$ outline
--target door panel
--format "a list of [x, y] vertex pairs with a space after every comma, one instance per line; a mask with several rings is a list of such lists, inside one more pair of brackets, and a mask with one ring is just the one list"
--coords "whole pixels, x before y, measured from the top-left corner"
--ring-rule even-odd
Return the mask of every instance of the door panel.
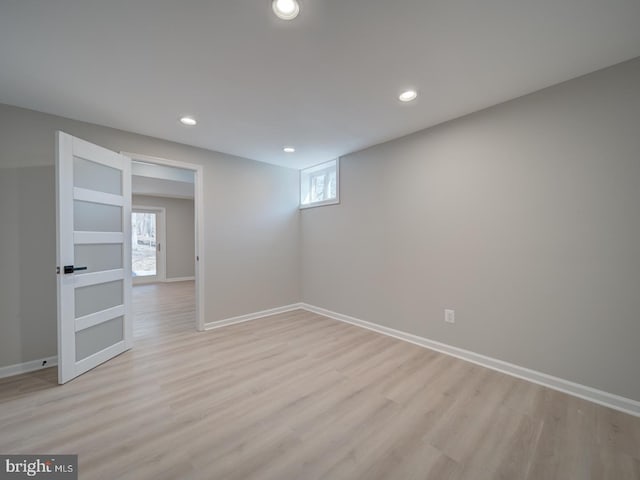
[[[130, 160], [126, 157], [58, 131], [58, 146], [56, 167], [58, 243], [57, 248], [59, 270], [58, 281], [58, 335], [59, 383], [64, 383], [109, 359], [131, 348], [132, 340], [130, 251], [131, 246], [130, 217], [131, 207]], [[83, 267], [76, 270], [71, 267]]]
[[122, 207], [74, 200], [74, 229], [77, 231], [117, 232], [122, 232], [123, 227], [122, 218]]
[[75, 262], [80, 265], [87, 267], [86, 273], [96, 272], [115, 269], [123, 269], [123, 250], [121, 244], [75, 244], [74, 251]]
[[80, 361], [85, 359], [116, 343], [123, 341], [124, 337], [124, 326], [123, 317], [119, 317], [109, 320], [76, 332], [76, 361]]
[[116, 281], [76, 288], [75, 295], [75, 314], [76, 318], [94, 313], [123, 304], [123, 280], [116, 280]]
[[107, 166], [78, 157], [74, 157], [74, 187], [82, 188], [95, 191], [117, 195], [122, 195], [122, 172], [118, 169]]

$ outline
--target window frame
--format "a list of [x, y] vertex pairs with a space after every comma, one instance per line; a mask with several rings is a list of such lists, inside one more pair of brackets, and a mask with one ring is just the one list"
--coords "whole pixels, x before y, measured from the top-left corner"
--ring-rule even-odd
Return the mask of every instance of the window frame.
[[[340, 157], [304, 168], [299, 170], [299, 184], [298, 182], [299, 189], [298, 193], [299, 209], [305, 209], [323, 206], [340, 204]], [[302, 201], [302, 182], [303, 172], [306, 170], [312, 169], [334, 162], [335, 162], [336, 178], [336, 197], [331, 199], [303, 204]]]

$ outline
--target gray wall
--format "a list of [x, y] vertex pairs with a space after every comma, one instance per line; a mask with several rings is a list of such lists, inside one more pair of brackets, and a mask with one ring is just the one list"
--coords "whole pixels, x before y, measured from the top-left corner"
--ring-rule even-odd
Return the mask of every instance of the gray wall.
[[165, 208], [166, 226], [166, 240], [164, 245], [166, 256], [166, 278], [194, 277], [195, 271], [194, 200], [140, 195], [133, 195], [132, 204], [138, 206], [148, 206]]
[[54, 163], [55, 157], [55, 131], [60, 130], [113, 150], [132, 152], [204, 165], [205, 262], [205, 318], [208, 322], [297, 302], [300, 298], [299, 229], [297, 171], [130, 133], [0, 104], [0, 282], [0, 367], [56, 354], [55, 205]]
[[55, 232], [54, 171], [53, 167], [28, 167], [24, 168], [0, 168], [0, 366], [10, 365], [24, 361], [56, 355], [57, 326], [56, 322], [55, 251], [55, 239], [51, 232]]
[[[303, 298], [305, 302], [524, 366], [640, 401], [640, 169], [640, 58], [394, 141], [341, 158], [341, 205], [302, 211], [302, 266]], [[444, 324], [444, 308], [456, 309], [456, 324]]]

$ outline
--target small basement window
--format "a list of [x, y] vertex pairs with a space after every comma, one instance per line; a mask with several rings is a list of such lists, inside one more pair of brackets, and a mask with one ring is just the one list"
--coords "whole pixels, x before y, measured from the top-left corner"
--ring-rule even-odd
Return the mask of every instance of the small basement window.
[[300, 208], [306, 208], [325, 205], [330, 205], [339, 203], [339, 159], [335, 159], [318, 165], [300, 170]]

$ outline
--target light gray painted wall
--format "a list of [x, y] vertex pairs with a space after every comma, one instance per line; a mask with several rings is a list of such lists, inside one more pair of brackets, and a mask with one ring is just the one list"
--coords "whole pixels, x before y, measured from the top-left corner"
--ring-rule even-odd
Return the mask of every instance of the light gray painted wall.
[[52, 200], [55, 192], [53, 167], [29, 167], [25, 168], [0, 168], [0, 366], [9, 365], [23, 361], [55, 355], [57, 334], [56, 315], [55, 264], [55, 239], [50, 233], [55, 231], [55, 204]]
[[[302, 211], [302, 262], [303, 302], [453, 345], [640, 401], [640, 139], [640, 58], [629, 62], [542, 91], [442, 125], [347, 156], [341, 159], [341, 205]], [[444, 324], [444, 308], [456, 309], [456, 324]]]
[[191, 277], [195, 275], [195, 246], [194, 223], [194, 200], [138, 195], [133, 195], [133, 205], [140, 206], [162, 207], [166, 209], [166, 240], [164, 248], [166, 248], [166, 279], [185, 277]]
[[55, 155], [55, 131], [60, 130], [113, 150], [132, 152], [204, 165], [204, 211], [206, 222], [204, 234], [206, 247], [205, 281], [206, 321], [213, 321], [297, 302], [300, 298], [299, 265], [299, 228], [297, 171], [130, 133], [0, 104], [0, 261], [0, 367], [56, 354], [55, 207], [54, 163]]

